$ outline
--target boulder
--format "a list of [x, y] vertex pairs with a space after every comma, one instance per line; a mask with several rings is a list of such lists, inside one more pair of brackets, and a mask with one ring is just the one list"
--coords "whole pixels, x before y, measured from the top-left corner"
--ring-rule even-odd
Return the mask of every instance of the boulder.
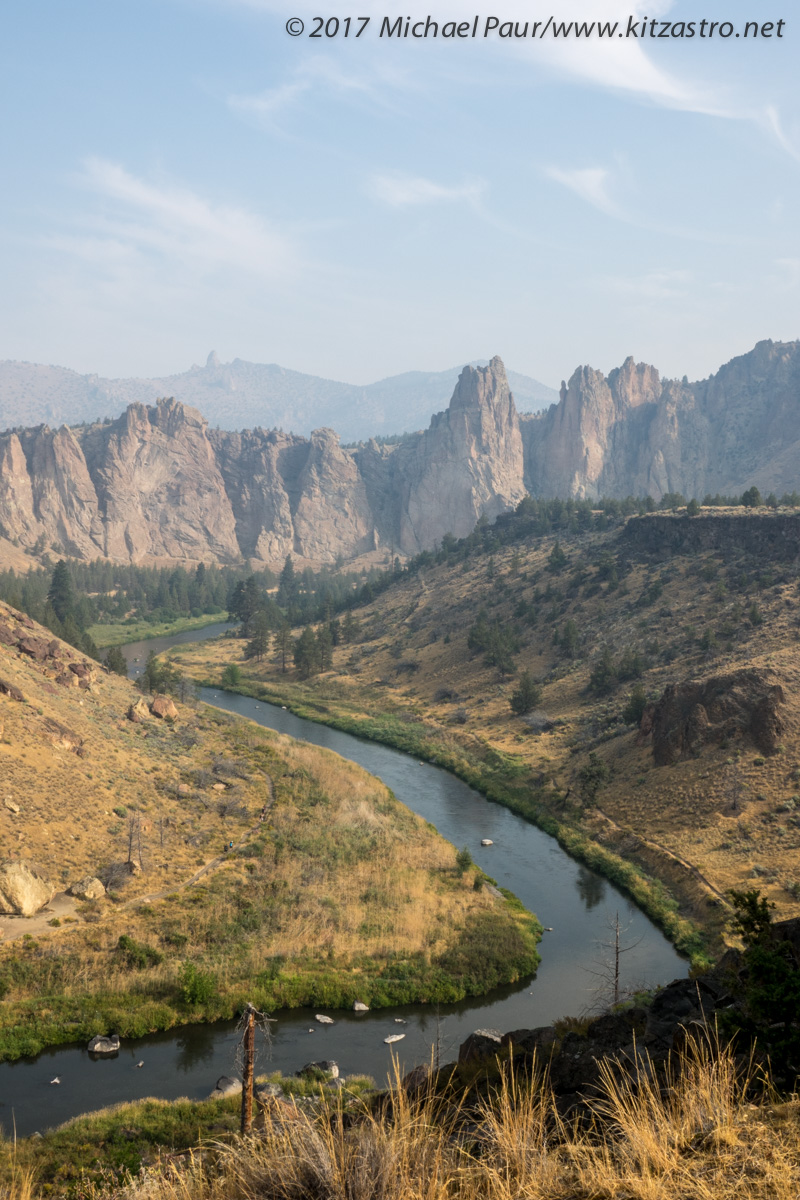
[[369, 1006], [362, 1002], [356, 999], [353, 1004], [353, 1012], [369, 1012]]
[[516, 1056], [520, 1054], [532, 1055], [536, 1052], [548, 1051], [552, 1048], [557, 1036], [553, 1026], [544, 1026], [531, 1029], [524, 1029], [508, 1032], [501, 1037], [501, 1047], [511, 1046], [512, 1053]]
[[56, 890], [39, 871], [21, 860], [13, 861], [8, 860], [0, 864], [0, 913], [20, 915], [26, 917], [32, 916], [46, 906], [54, 895]]
[[49, 717], [43, 719], [42, 726], [43, 734], [46, 740], [57, 749], [72, 750], [81, 756], [84, 748], [84, 740], [75, 732], [68, 727]]
[[139, 697], [136, 702], [131, 704], [127, 711], [127, 718], [134, 722], [140, 722], [150, 717], [150, 711], [143, 697]]
[[65, 671], [58, 674], [55, 678], [55, 683], [63, 687], [77, 688], [79, 685], [79, 680], [75, 675]]
[[178, 711], [174, 703], [170, 697], [162, 695], [157, 695], [151, 702], [149, 708], [151, 714], [160, 719], [175, 720], [178, 715]]
[[501, 1048], [501, 1035], [497, 1030], [479, 1029], [472, 1033], [459, 1048], [458, 1059], [459, 1064], [494, 1057]]
[[339, 1071], [338, 1064], [333, 1060], [322, 1060], [311, 1062], [302, 1067], [297, 1073], [297, 1077], [310, 1077], [315, 1078], [321, 1075], [331, 1079], [338, 1079], [339, 1075]]
[[20, 806], [16, 804], [10, 796], [4, 798], [4, 807], [10, 812], [17, 815], [20, 811]]
[[404, 1090], [411, 1093], [420, 1091], [428, 1085], [431, 1075], [431, 1069], [429, 1065], [425, 1063], [421, 1063], [415, 1067], [403, 1077], [401, 1085]]
[[24, 702], [24, 695], [17, 687], [1, 679], [0, 680], [0, 695], [4, 695], [18, 702]]
[[87, 1048], [89, 1053], [97, 1055], [116, 1055], [120, 1048], [120, 1039], [118, 1034], [113, 1034], [109, 1036], [99, 1035], [92, 1038], [88, 1044]]
[[207, 1099], [220, 1099], [225, 1097], [237, 1095], [242, 1092], [242, 1084], [240, 1080], [227, 1076], [221, 1076], [217, 1081], [215, 1087], [209, 1095]]
[[49, 656], [49, 643], [42, 638], [30, 637], [24, 637], [18, 643], [18, 647], [20, 651], [38, 662], [42, 662]]
[[107, 893], [104, 884], [96, 877], [88, 876], [68, 887], [68, 894], [81, 900], [92, 900], [101, 898]]

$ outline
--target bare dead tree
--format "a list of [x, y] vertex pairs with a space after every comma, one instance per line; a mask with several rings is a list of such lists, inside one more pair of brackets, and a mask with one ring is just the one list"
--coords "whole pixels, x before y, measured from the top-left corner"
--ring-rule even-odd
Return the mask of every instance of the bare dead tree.
[[603, 957], [595, 960], [596, 969], [585, 968], [600, 981], [596, 990], [597, 1002], [605, 1007], [608, 1001], [613, 1005], [617, 1005], [624, 997], [621, 981], [621, 957], [637, 946], [642, 940], [643, 935], [633, 941], [623, 944], [623, 937], [630, 925], [622, 928], [618, 910], [613, 919], [606, 922], [612, 938], [598, 942], [599, 949], [604, 952]]

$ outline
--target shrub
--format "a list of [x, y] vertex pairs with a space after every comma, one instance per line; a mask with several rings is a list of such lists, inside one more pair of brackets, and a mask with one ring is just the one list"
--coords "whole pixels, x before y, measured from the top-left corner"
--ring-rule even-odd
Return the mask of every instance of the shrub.
[[128, 935], [122, 934], [117, 942], [116, 954], [124, 964], [134, 969], [143, 969], [152, 965], [157, 965], [163, 961], [163, 953], [143, 943], [137, 942]]
[[578, 771], [578, 788], [582, 799], [585, 804], [594, 803], [601, 788], [608, 780], [610, 776], [610, 768], [593, 750], [589, 756], [589, 761]]
[[638, 682], [632, 691], [626, 704], [622, 712], [623, 719], [626, 724], [634, 724], [638, 725], [641, 721], [647, 702], [646, 694], [643, 685]]
[[473, 859], [469, 850], [466, 846], [457, 852], [456, 857], [456, 868], [461, 876], [473, 865]]
[[510, 707], [515, 715], [524, 716], [538, 706], [542, 697], [542, 688], [534, 679], [529, 670], [524, 670], [519, 678], [518, 686], [512, 693], [510, 699]]
[[193, 962], [186, 960], [181, 969], [180, 976], [181, 996], [185, 1005], [190, 1006], [206, 1003], [216, 995], [216, 980], [212, 973], [199, 971]]

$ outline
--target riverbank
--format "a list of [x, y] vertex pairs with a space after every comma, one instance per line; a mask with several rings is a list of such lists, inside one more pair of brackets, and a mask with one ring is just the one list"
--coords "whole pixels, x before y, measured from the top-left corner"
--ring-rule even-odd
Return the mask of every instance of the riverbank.
[[96, 624], [89, 627], [87, 632], [99, 649], [105, 649], [113, 645], [121, 646], [136, 642], [150, 640], [182, 633], [191, 630], [198, 630], [225, 620], [225, 612], [204, 615], [197, 617], [182, 617], [174, 621], [153, 623], [146, 620], [113, 624]]
[[[520, 905], [483, 887], [482, 872], [457, 860], [456, 850], [361, 768], [323, 750], [285, 738], [216, 710], [185, 703], [161, 719], [149, 713], [132, 683], [79, 663], [81, 687], [55, 686], [75, 652], [23, 625], [48, 651], [43, 659], [15, 653], [17, 617], [3, 609], [11, 644], [0, 642], [0, 674], [5, 686], [0, 764], [4, 784], [3, 833], [14, 840], [16, 858], [36, 865], [50, 894], [99, 875], [94, 899], [81, 899], [69, 913], [48, 915], [47, 928], [0, 947], [0, 1059], [11, 1059], [114, 1030], [127, 1039], [178, 1025], [230, 1017], [251, 1000], [267, 1011], [306, 1005], [349, 1007], [357, 999], [375, 1007], [412, 1002], [450, 1002], [528, 977], [538, 966], [539, 922]], [[214, 873], [197, 874], [210, 862]]]
[[[218, 871], [185, 889], [175, 882], [163, 897], [150, 897], [145, 875], [118, 879], [119, 893], [81, 904], [79, 921], [49, 930], [47, 936], [0, 947], [0, 980], [5, 991], [0, 1023], [0, 1059], [11, 1059], [114, 1030], [127, 1039], [183, 1024], [231, 1018], [249, 1001], [266, 1011], [309, 1006], [350, 1009], [357, 999], [375, 1008], [414, 1003], [452, 1003], [534, 974], [541, 925], [514, 897], [499, 898], [476, 867], [459, 865], [455, 849], [361, 768], [323, 750], [289, 740], [212, 711], [198, 722], [207, 745], [226, 745], [227, 755], [199, 772], [180, 772], [184, 809], [206, 811], [220, 844], [233, 833], [232, 846]], [[190, 816], [187, 837], [197, 845], [207, 845], [215, 835]], [[248, 801], [260, 803], [264, 820], [247, 829], [257, 812]], [[141, 896], [128, 896], [133, 882]]]
[[[339, 680], [322, 678], [309, 685], [281, 679], [274, 681], [252, 678], [226, 690], [221, 684], [221, 673], [198, 680], [201, 685], [285, 707], [299, 717], [390, 747], [446, 769], [492, 801], [501, 804], [553, 837], [567, 853], [606, 878], [628, 895], [697, 969], [705, 969], [724, 949], [718, 905], [711, 909], [705, 925], [680, 912], [680, 902], [666, 884], [594, 838], [589, 831], [556, 816], [561, 797], [532, 787], [524, 759], [497, 752], [484, 743], [470, 748], [453, 733], [416, 718], [381, 692], [359, 687], [356, 697]], [[208, 646], [181, 648], [180, 660], [183, 669], [196, 672], [208, 661]], [[231, 646], [215, 647], [215, 669], [231, 659]]]
[[408, 1196], [449, 1197], [453, 1200], [507, 1200], [511, 1195], [533, 1200], [570, 1200], [578, 1196], [724, 1200], [795, 1200], [800, 1184], [799, 1104], [795, 1096], [782, 1102], [767, 1087], [749, 1088], [728, 1048], [711, 1055], [699, 1046], [671, 1063], [667, 1102], [656, 1077], [622, 1078], [602, 1060], [591, 1130], [565, 1119], [536, 1064], [514, 1070], [471, 1063], [415, 1092], [396, 1085], [387, 1093], [369, 1093], [367, 1081], [348, 1081], [336, 1092], [314, 1084], [315, 1095], [285, 1097], [284, 1088], [299, 1081], [278, 1081], [264, 1115], [256, 1115], [256, 1136], [244, 1139], [236, 1134], [238, 1098], [198, 1104], [145, 1101], [85, 1117], [41, 1137], [0, 1144], [0, 1183], [10, 1200], [121, 1193], [133, 1200], [239, 1200], [326, 1196], [327, 1200], [407, 1200]]

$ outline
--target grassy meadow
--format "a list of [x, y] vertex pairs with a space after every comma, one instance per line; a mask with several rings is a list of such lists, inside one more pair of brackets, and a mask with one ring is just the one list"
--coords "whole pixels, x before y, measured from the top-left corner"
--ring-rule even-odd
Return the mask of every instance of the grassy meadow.
[[[58, 916], [0, 917], [0, 1056], [11, 1058], [114, 1029], [126, 1038], [184, 1023], [231, 1016], [250, 1000], [268, 1011], [307, 1004], [346, 1007], [358, 998], [373, 1007], [403, 1002], [452, 1001], [534, 973], [540, 925], [518, 904], [485, 887], [479, 870], [457, 864], [455, 848], [397, 801], [382, 783], [333, 753], [294, 741], [204, 705], [180, 704], [175, 721], [128, 721], [124, 711], [137, 694], [130, 683], [112, 675], [96, 679], [90, 690], [56, 689], [37, 665], [13, 658], [1, 647], [2, 669], [24, 691], [25, 703], [3, 700], [0, 752], [8, 794], [19, 799], [18, 812], [2, 809], [2, 844], [64, 885], [89, 874], [103, 876], [108, 891], [101, 900], [65, 900]], [[45, 740], [56, 716], [83, 739], [83, 756]]]

